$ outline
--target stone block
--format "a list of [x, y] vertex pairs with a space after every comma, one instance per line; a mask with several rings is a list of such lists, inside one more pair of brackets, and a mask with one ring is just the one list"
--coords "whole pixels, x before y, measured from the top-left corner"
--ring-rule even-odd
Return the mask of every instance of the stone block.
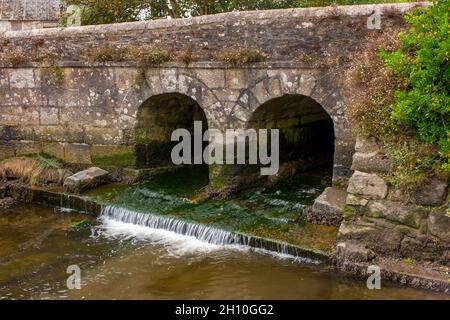
[[352, 170], [365, 172], [370, 173], [386, 173], [390, 171], [392, 167], [392, 162], [391, 158], [385, 155], [374, 152], [369, 153], [357, 152], [353, 155]]
[[349, 180], [349, 183], [347, 191], [350, 193], [362, 195], [366, 198], [371, 199], [381, 199], [385, 198], [388, 192], [388, 187], [386, 183], [382, 178], [375, 174], [371, 174], [358, 171], [356, 171]]
[[42, 151], [40, 143], [35, 141], [27, 141], [21, 140], [16, 143], [16, 156], [38, 153]]
[[110, 156], [114, 154], [129, 153], [133, 153], [134, 151], [134, 146], [124, 145], [100, 145], [96, 144], [91, 146], [91, 155], [94, 156], [100, 156], [98, 157], [106, 156]]
[[91, 168], [79, 172], [69, 177], [64, 180], [64, 188], [66, 192], [75, 193], [80, 193], [96, 187], [103, 184], [107, 183], [109, 180], [109, 175], [108, 171], [102, 169], [97, 167], [91, 167]]
[[0, 160], [2, 160], [16, 156], [15, 155], [15, 144], [9, 141], [0, 141]]
[[349, 260], [355, 262], [368, 262], [374, 259], [376, 255], [373, 251], [367, 248], [362, 244], [350, 241], [342, 242], [337, 243], [335, 252], [334, 253], [335, 257], [342, 261]]
[[58, 125], [59, 123], [59, 108], [51, 107], [40, 107], [40, 124], [43, 125]]
[[347, 205], [362, 206], [366, 206], [369, 201], [369, 200], [354, 194], [348, 194], [346, 199], [346, 203]]
[[52, 126], [41, 126], [36, 128], [35, 132], [38, 139], [42, 141], [49, 142], [60, 142], [79, 143], [83, 143], [85, 140], [85, 135], [82, 127], [72, 123], [70, 125], [62, 126], [64, 125]]
[[118, 144], [122, 142], [121, 130], [117, 128], [111, 127], [106, 128], [92, 127], [87, 126], [85, 129], [86, 143], [91, 144], [96, 144], [105, 145], [112, 144]]
[[428, 217], [428, 229], [431, 234], [441, 239], [447, 243], [447, 245], [450, 245], [450, 216], [445, 214], [442, 212], [431, 212]]
[[401, 205], [400, 203], [392, 201], [385, 200], [383, 201], [374, 201], [369, 205], [369, 209], [366, 213], [367, 216], [378, 218], [381, 218], [398, 223], [411, 227], [419, 229], [422, 224], [426, 224], [427, 213], [424, 209], [413, 206], [409, 206]]
[[135, 146], [117, 145], [91, 145], [91, 158], [93, 163], [100, 166], [106, 166], [104, 165], [115, 166], [134, 166], [136, 163], [136, 156], [134, 150]]
[[370, 137], [366, 138], [361, 136], [358, 136], [356, 140], [355, 147], [355, 151], [358, 152], [368, 153], [375, 152], [379, 151], [380, 147], [379, 148], [378, 142], [375, 137]]
[[50, 155], [60, 159], [64, 159], [64, 145], [63, 143], [53, 142], [55, 143], [49, 142], [43, 142], [42, 145], [42, 152], [43, 152]]
[[18, 137], [17, 130], [17, 126], [0, 125], [0, 141], [5, 140], [16, 140]]
[[32, 88], [35, 86], [33, 69], [19, 68], [17, 69], [11, 69], [10, 72], [10, 79], [9, 77], [10, 83], [10, 87], [13, 88]]
[[225, 87], [232, 89], [237, 89], [237, 90], [246, 88], [248, 85], [247, 79], [248, 77], [246, 71], [241, 69], [239, 70], [227, 69], [226, 74], [226, 85]]
[[429, 178], [423, 183], [421, 187], [414, 191], [411, 196], [411, 200], [415, 203], [419, 205], [430, 206], [439, 206], [443, 204], [447, 195], [448, 183], [436, 177]]
[[311, 209], [307, 212], [308, 221], [317, 224], [323, 224], [339, 226], [343, 218], [342, 209], [344, 205], [347, 194], [344, 190], [328, 187], [315, 201]]
[[197, 77], [209, 88], [224, 88], [225, 86], [225, 74], [224, 70], [199, 69], [196, 72]]
[[85, 144], [71, 143], [72, 144], [68, 143], [64, 145], [64, 161], [68, 163], [79, 164], [91, 164], [91, 158], [90, 149], [89, 145]]

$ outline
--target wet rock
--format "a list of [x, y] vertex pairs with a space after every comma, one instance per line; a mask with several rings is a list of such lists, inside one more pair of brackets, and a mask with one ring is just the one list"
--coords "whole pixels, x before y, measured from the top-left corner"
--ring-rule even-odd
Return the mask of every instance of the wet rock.
[[405, 236], [401, 243], [400, 252], [403, 257], [410, 257], [419, 261], [427, 260], [430, 261], [437, 261], [445, 263], [449, 262], [444, 260], [446, 260], [446, 251], [448, 251], [448, 247], [440, 241], [430, 236], [426, 235], [421, 236], [416, 238]]
[[340, 240], [351, 240], [363, 244], [378, 254], [388, 256], [398, 256], [401, 242], [404, 236], [403, 233], [396, 229], [394, 224], [386, 220], [379, 219], [378, 221], [361, 221], [349, 223], [345, 222], [341, 224], [338, 236]]
[[359, 243], [349, 242], [340, 242], [336, 245], [336, 249], [334, 253], [334, 257], [342, 261], [349, 260], [355, 262], [368, 262], [374, 259], [376, 255], [373, 251], [367, 248], [363, 245]]
[[79, 193], [96, 187], [109, 181], [109, 175], [108, 171], [102, 169], [97, 167], [92, 167], [86, 170], [81, 171], [65, 179], [64, 184], [64, 188], [66, 192], [75, 193]]
[[444, 201], [447, 194], [447, 190], [448, 184], [444, 181], [443, 181], [436, 177], [431, 177], [418, 189], [412, 194], [412, 201], [417, 204], [420, 205], [438, 206], [442, 205]]
[[0, 199], [0, 208], [10, 208], [15, 202], [14, 198], [8, 197]]
[[349, 185], [347, 191], [353, 194], [358, 194], [370, 199], [382, 199], [386, 197], [388, 192], [388, 187], [385, 181], [376, 174], [372, 174], [356, 171], [349, 180]]
[[311, 209], [307, 213], [307, 217], [310, 222], [317, 224], [323, 224], [339, 226], [342, 220], [343, 216], [342, 211], [342, 207], [344, 206], [347, 193], [343, 190], [338, 189], [329, 187], [316, 199]]

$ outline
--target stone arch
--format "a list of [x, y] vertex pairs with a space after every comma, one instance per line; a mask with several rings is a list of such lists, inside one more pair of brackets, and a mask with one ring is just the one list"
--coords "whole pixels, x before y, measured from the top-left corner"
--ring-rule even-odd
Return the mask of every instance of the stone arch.
[[260, 105], [252, 114], [246, 124], [246, 128], [259, 129], [279, 129], [279, 149], [280, 173], [284, 175], [286, 171], [283, 166], [291, 172], [296, 172], [308, 170], [322, 166], [329, 175], [332, 171], [335, 138], [334, 135], [334, 123], [328, 114], [322, 106], [309, 96], [297, 94], [285, 94], [285, 95], [275, 98], [269, 100]]
[[[172, 133], [177, 129], [185, 129], [189, 131], [191, 136], [191, 146], [194, 147], [194, 122], [197, 121], [201, 122], [200, 133], [202, 138], [203, 134], [208, 128], [206, 116], [203, 110], [197, 102], [187, 95], [176, 92], [171, 92], [154, 95], [150, 97], [142, 103], [138, 110], [135, 128], [135, 141], [136, 167], [141, 168], [165, 167], [174, 165], [171, 156], [172, 149], [179, 141], [171, 141]], [[193, 148], [189, 153], [194, 154]]]
[[349, 122], [346, 115], [346, 108], [339, 90], [328, 78], [318, 71], [314, 70], [303, 71], [287, 70], [269, 70], [266, 74], [253, 83], [250, 87], [246, 89], [247, 94], [250, 98], [245, 105], [238, 99], [232, 113], [232, 116], [240, 113], [246, 116], [236, 117], [240, 121], [244, 120], [243, 126], [246, 126], [252, 115], [260, 106], [269, 101], [288, 95], [299, 95], [309, 97], [319, 104], [326, 112], [333, 122], [335, 142], [334, 147], [333, 182], [340, 184], [346, 185], [348, 180], [352, 173], [351, 168], [352, 157], [354, 152], [354, 138], [351, 133]]
[[[130, 129], [134, 127], [139, 107], [150, 97], [170, 93], [177, 93], [185, 95], [196, 101], [205, 113], [209, 128], [220, 128], [224, 125], [220, 122], [227, 117], [223, 113], [222, 103], [208, 86], [194, 75], [190, 73], [181, 71], [175, 68], [171, 69], [154, 68], [145, 70], [145, 77], [141, 70], [135, 69], [131, 71], [127, 78], [128, 87], [123, 93], [120, 98], [119, 106], [120, 119], [119, 124], [122, 129]], [[135, 78], [143, 78], [137, 85]]]

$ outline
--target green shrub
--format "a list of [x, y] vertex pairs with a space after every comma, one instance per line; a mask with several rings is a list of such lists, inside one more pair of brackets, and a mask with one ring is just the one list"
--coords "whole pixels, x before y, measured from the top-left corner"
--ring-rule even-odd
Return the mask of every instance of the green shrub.
[[391, 119], [409, 128], [420, 141], [426, 144], [439, 146], [439, 153], [446, 160], [447, 164], [441, 166], [448, 171], [450, 155], [450, 71], [449, 63], [450, 49], [450, 41], [448, 23], [448, 9], [450, 5], [450, 0], [440, 0], [434, 2], [432, 6], [425, 8], [419, 8], [407, 14], [404, 19], [412, 26], [407, 32], [400, 34], [401, 44], [400, 48], [392, 52], [382, 50], [380, 56], [388, 67], [392, 69], [393, 73], [402, 83], [400, 87], [395, 93], [395, 100], [391, 107]]
[[449, 69], [448, 55], [449, 49], [447, 8], [450, 0], [436, 2], [428, 8], [420, 8], [407, 14], [405, 18], [409, 25], [405, 25], [406, 32], [393, 36], [387, 32], [376, 34], [366, 45], [364, 52], [353, 59], [342, 80], [347, 88], [345, 93], [348, 104], [348, 112], [352, 125], [360, 135], [377, 137], [383, 144], [382, 151], [392, 157], [393, 167], [388, 178], [394, 186], [410, 191], [423, 184], [429, 176], [435, 175], [447, 180], [450, 172], [449, 155], [449, 134], [450, 130], [448, 85]]

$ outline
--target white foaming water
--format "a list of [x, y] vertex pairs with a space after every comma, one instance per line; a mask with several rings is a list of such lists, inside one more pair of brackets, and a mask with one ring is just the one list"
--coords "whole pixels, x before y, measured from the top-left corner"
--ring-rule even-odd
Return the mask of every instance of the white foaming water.
[[250, 250], [265, 254], [269, 254], [280, 259], [288, 259], [311, 264], [317, 264], [321, 262], [317, 260], [298, 255], [297, 249], [286, 244], [255, 237], [238, 234], [195, 223], [191, 223], [172, 217], [168, 217], [132, 211], [127, 209], [108, 205], [103, 207], [101, 215], [99, 219], [102, 223], [99, 233], [107, 237], [119, 239], [140, 239], [163, 245], [171, 252], [177, 255], [201, 251], [205, 252], [227, 248], [237, 250]]
[[151, 228], [144, 226], [115, 220], [102, 215], [99, 219], [102, 223], [97, 232], [106, 238], [124, 240], [131, 240], [136, 239], [142, 241], [148, 241], [154, 244], [163, 246], [168, 252], [176, 256], [193, 253], [204, 252], [208, 252], [221, 249], [222, 246], [217, 245], [198, 240], [195, 237], [178, 234], [172, 231]]

